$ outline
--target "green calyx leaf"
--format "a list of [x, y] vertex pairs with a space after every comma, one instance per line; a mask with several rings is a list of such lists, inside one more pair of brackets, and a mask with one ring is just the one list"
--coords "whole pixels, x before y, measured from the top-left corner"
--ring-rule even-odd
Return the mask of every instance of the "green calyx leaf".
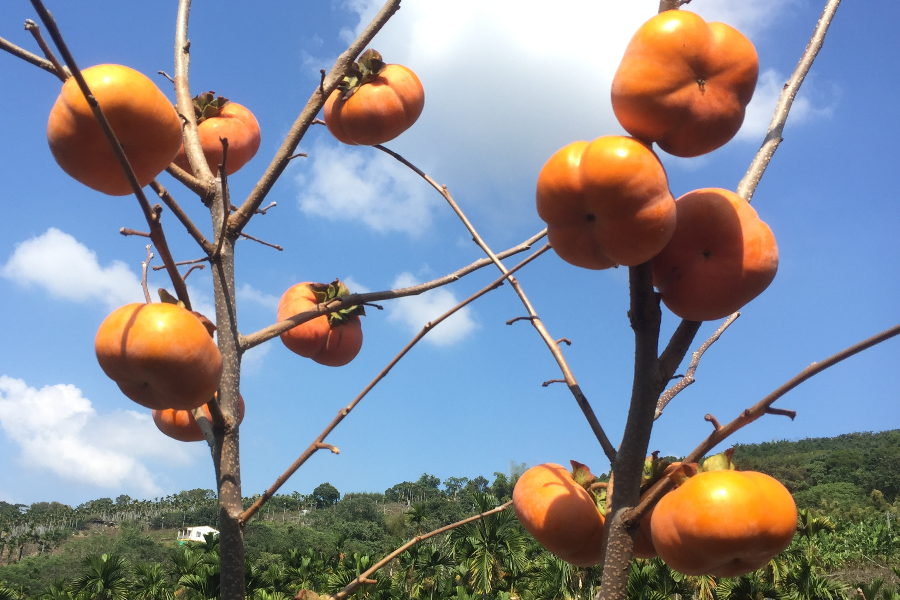
[[588, 466], [573, 460], [569, 460], [572, 466], [572, 475], [575, 482], [580, 486], [586, 489], [586, 490], [590, 488], [591, 484], [595, 482], [597, 478], [591, 472]]
[[[332, 283], [327, 284], [321, 283], [314, 283], [307, 286], [313, 293], [318, 303], [323, 303], [349, 295], [351, 293], [345, 284], [336, 278]], [[351, 321], [352, 317], [357, 316], [365, 316], [364, 305], [354, 305], [329, 314], [328, 316], [330, 325], [335, 326], [343, 325]]]
[[646, 458], [643, 470], [640, 492], [643, 493], [664, 476], [666, 470], [672, 463], [669, 461], [658, 458], [659, 451], [654, 451], [651, 455]]
[[219, 116], [222, 110], [230, 101], [226, 98], [222, 96], [217, 96], [213, 90], [193, 97], [194, 109], [198, 124], [210, 118]]
[[698, 472], [704, 472], [720, 470], [737, 470], [732, 460], [734, 449], [733, 447], [722, 453], [710, 457], [706, 459], [698, 470]]
[[348, 99], [362, 86], [376, 79], [384, 69], [386, 65], [383, 61], [380, 53], [373, 49], [368, 49], [360, 55], [359, 60], [353, 64], [338, 87], [343, 92], [342, 99]]
[[171, 294], [164, 288], [159, 288], [158, 291], [160, 302], [164, 303], [173, 304], [178, 306], [185, 309], [185, 304], [176, 297]]

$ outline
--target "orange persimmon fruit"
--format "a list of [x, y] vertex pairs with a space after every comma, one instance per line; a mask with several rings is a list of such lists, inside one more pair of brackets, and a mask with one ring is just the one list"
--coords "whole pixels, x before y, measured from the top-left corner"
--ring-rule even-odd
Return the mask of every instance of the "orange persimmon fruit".
[[538, 178], [536, 196], [538, 216], [548, 224], [548, 239], [559, 257], [576, 266], [591, 269], [605, 269], [616, 265], [635, 266], [652, 258], [666, 245], [675, 229], [676, 219], [675, 203], [670, 191], [665, 171], [655, 154], [644, 144], [630, 137], [604, 136], [589, 143], [582, 141], [572, 143], [555, 153], [542, 168]]
[[757, 53], [752, 43], [736, 29], [722, 23], [704, 21], [702, 17], [686, 10], [669, 10], [656, 15], [641, 26], [630, 41], [612, 82], [612, 104], [615, 115], [626, 131], [642, 141], [658, 143], [662, 150], [679, 157], [692, 157], [708, 153], [729, 141], [739, 130], [756, 85], [759, 69]]
[[[174, 409], [152, 410], [152, 418], [158, 429], [167, 436], [180, 441], [187, 442], [202, 441], [204, 436], [191, 411]], [[245, 413], [245, 403], [243, 397], [239, 394], [239, 408], [238, 423], [242, 423]], [[212, 423], [212, 418], [208, 402], [201, 407], [208, 420]]]
[[[292, 328], [280, 336], [285, 346], [293, 352], [327, 366], [342, 366], [352, 361], [360, 351], [363, 339], [360, 316], [365, 314], [362, 305], [350, 307], [327, 315], [319, 316]], [[282, 321], [294, 315], [313, 308], [319, 303], [350, 294], [347, 288], [339, 279], [329, 284], [305, 282], [294, 285], [284, 293], [278, 305], [277, 320]]]
[[778, 265], [778, 248], [772, 231], [747, 201], [731, 191], [715, 188], [707, 188], [689, 192], [677, 200], [677, 226], [669, 244], [652, 260], [653, 280], [665, 305], [676, 315], [686, 320], [701, 321], [723, 318], [739, 309], [764, 291], [774, 279]]
[[[178, 151], [182, 136], [181, 122], [169, 99], [146, 76], [128, 67], [112, 64], [102, 64], [82, 70], [82, 74], [121, 145], [140, 185], [145, 186], [169, 165]], [[61, 92], [49, 116], [47, 134], [50, 149], [56, 161], [65, 172], [83, 184], [106, 194], [119, 196], [130, 194], [132, 190], [113, 151], [94, 116], [75, 79], [71, 77], [63, 84]]]
[[[223, 145], [221, 139], [227, 139], [228, 143], [227, 157], [225, 161], [227, 176], [235, 173], [254, 157], [260, 147], [261, 139], [260, 127], [253, 113], [243, 106], [210, 92], [194, 97], [194, 108], [198, 123], [198, 133], [205, 158], [211, 171], [216, 175], [219, 164], [223, 162]], [[173, 162], [189, 173], [193, 173], [182, 144]]]
[[715, 470], [697, 474], [663, 497], [654, 508], [651, 521], [653, 546], [669, 567], [686, 575], [706, 575], [733, 577], [754, 571], [764, 566], [791, 543], [797, 528], [797, 510], [791, 494], [779, 481], [765, 474], [751, 471]]
[[324, 120], [329, 131], [341, 142], [351, 145], [371, 145], [382, 144], [395, 138], [412, 126], [421, 114], [424, 106], [424, 90], [420, 81], [413, 71], [402, 65], [385, 64], [378, 52], [370, 49], [363, 53], [350, 74], [346, 76], [342, 85], [331, 93], [324, 106]]
[[[517, 481], [512, 496], [515, 513], [524, 527], [545, 549], [573, 565], [585, 567], [601, 563], [603, 556], [602, 538], [605, 520], [590, 493], [573, 478], [573, 474], [559, 464], [545, 463], [528, 469]], [[573, 462], [576, 469], [580, 466]]]
[[148, 304], [128, 304], [113, 311], [100, 325], [95, 340], [95, 348], [98, 361], [104, 373], [114, 381], [128, 398], [150, 409], [166, 409], [170, 408], [190, 410], [205, 404], [216, 393], [223, 368], [222, 357], [209, 332], [199, 318], [178, 305], [161, 302]]

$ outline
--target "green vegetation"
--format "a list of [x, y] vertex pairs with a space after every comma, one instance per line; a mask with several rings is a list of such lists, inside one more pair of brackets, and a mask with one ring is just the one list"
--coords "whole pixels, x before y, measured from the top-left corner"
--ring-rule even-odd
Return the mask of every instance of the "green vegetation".
[[[737, 446], [734, 457], [739, 468], [768, 472], [789, 486], [800, 508], [799, 531], [791, 547], [759, 572], [734, 579], [685, 577], [668, 569], [660, 560], [636, 561], [630, 569], [629, 599], [646, 600], [687, 597], [702, 600], [839, 600], [860, 586], [867, 600], [900, 600], [900, 481], [895, 464], [900, 457], [900, 430], [826, 438]], [[16, 506], [0, 501], [0, 600], [99, 599], [193, 600], [218, 597], [218, 541], [210, 535], [203, 544], [176, 545], [176, 530], [184, 525], [217, 525], [217, 502], [212, 491], [198, 489], [143, 502], [124, 496], [94, 500], [74, 508], [55, 502]], [[414, 482], [402, 482], [380, 493], [340, 493], [331, 483], [322, 483], [310, 494], [276, 495], [245, 530], [247, 596], [252, 600], [292, 599], [300, 589], [317, 594], [335, 593], [386, 554], [413, 536], [457, 521], [507, 500], [524, 465], [514, 463], [510, 473], [494, 473], [493, 482], [484, 477], [439, 479], [426, 473]], [[411, 547], [352, 596], [370, 600], [591, 599], [599, 586], [599, 568], [577, 569], [544, 551], [520, 526], [512, 511], [504, 511]]]

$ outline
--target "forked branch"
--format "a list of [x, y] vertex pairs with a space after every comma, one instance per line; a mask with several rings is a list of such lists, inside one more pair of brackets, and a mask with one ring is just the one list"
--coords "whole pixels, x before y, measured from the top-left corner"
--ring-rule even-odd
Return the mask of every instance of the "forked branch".
[[369, 577], [388, 564], [395, 558], [410, 548], [423, 541], [464, 525], [473, 522], [480, 520], [486, 517], [501, 512], [513, 504], [511, 500], [493, 509], [467, 518], [422, 535], [417, 536], [395, 550], [360, 575], [341, 590], [328, 598], [332, 600], [342, 600], [351, 594], [362, 585], [370, 581]]
[[305, 133], [331, 93], [340, 83], [354, 61], [400, 6], [400, 0], [388, 0], [370, 23], [344, 53], [339, 56], [328, 75], [324, 76], [291, 128], [287, 136], [266, 171], [242, 205], [229, 219], [229, 228], [235, 234], [240, 233], [261, 205], [266, 196], [289, 163]]
[[[527, 311], [528, 317], [518, 317], [517, 320], [529, 320], [554, 357], [565, 379], [566, 384], [584, 415], [592, 431], [603, 449], [606, 456], [611, 462], [615, 459], [616, 449], [609, 440], [590, 404], [577, 382], [562, 352], [559, 343], [551, 336], [516, 278], [510, 277], [509, 282]], [[502, 273], [506, 273], [506, 268], [499, 258], [490, 248], [476, 230], [454, 199], [445, 185], [441, 185], [402, 156], [381, 145], [373, 146], [391, 156], [415, 172], [434, 188], [447, 202], [469, 232], [473, 240], [497, 267]]]
[[114, 153], [131, 188], [138, 200], [150, 229], [150, 237], [166, 267], [174, 288], [178, 297], [190, 311], [191, 306], [186, 286], [174, 264], [160, 221], [162, 208], [158, 205], [151, 207], [122, 148], [102, 110], [92, 93], [67, 46], [52, 16], [40, 0], [30, 0], [81, 90]]
[[[832, 366], [850, 357], [900, 334], [900, 325], [895, 326], [845, 349], [821, 361], [813, 363], [751, 407], [744, 410], [735, 419], [723, 426], [719, 426], [699, 445], [682, 460], [686, 463], [696, 462], [706, 455], [716, 446], [728, 437], [743, 427], [753, 422], [766, 414], [776, 414], [790, 416], [791, 411], [772, 409], [771, 404], [802, 383]], [[671, 480], [665, 478], [645, 495], [640, 504], [630, 511], [626, 521], [630, 524], [638, 523], [672, 486]], [[716, 424], [715, 419], [706, 419]]]
[[243, 512], [238, 519], [240, 523], [245, 524], [310, 457], [317, 451], [321, 449], [325, 439], [333, 430], [380, 381], [385, 378], [394, 366], [430, 331], [442, 322], [478, 298], [495, 289], [514, 273], [550, 249], [548, 243], [491, 283], [458, 304], [434, 320], [426, 324], [422, 329], [359, 394], [349, 405], [341, 409], [332, 421], [296, 460], [257, 501]]
[[[241, 338], [241, 352], [245, 351], [279, 335], [301, 324], [319, 316], [340, 310], [347, 307], [385, 300], [417, 295], [438, 287], [452, 283], [477, 270], [491, 264], [490, 259], [480, 259], [461, 269], [440, 278], [414, 286], [392, 290], [362, 294], [353, 294], [324, 303], [254, 333]], [[524, 242], [499, 254], [502, 259], [528, 250], [547, 234], [545, 229]]]

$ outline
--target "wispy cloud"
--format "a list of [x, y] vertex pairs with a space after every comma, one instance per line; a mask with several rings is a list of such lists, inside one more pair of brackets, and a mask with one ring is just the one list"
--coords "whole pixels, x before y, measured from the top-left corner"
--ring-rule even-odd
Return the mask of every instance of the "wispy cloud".
[[431, 225], [433, 212], [437, 204], [424, 181], [397, 161], [371, 148], [355, 149], [318, 143], [310, 153], [311, 164], [307, 173], [298, 176], [296, 180], [301, 189], [298, 199], [300, 208], [304, 213], [336, 221], [358, 220], [379, 233], [401, 232], [414, 236], [421, 236]]
[[50, 228], [43, 234], [18, 244], [11, 257], [0, 269], [0, 275], [24, 286], [39, 286], [56, 297], [79, 302], [101, 301], [111, 308], [132, 302], [142, 302], [143, 298], [140, 279], [124, 262], [114, 261], [105, 266], [100, 265], [96, 253], [77, 241], [74, 237], [55, 228]]
[[237, 299], [246, 302], [250, 302], [271, 310], [276, 311], [280, 298], [260, 291], [245, 282], [241, 287], [236, 290]]
[[[783, 75], [774, 70], [770, 69], [761, 73], [753, 98], [747, 109], [743, 126], [736, 136], [737, 140], [761, 143], [771, 121], [774, 110], [788, 76]], [[813, 81], [808, 79], [794, 100], [790, 114], [789, 127], [831, 116], [833, 107], [837, 100], [837, 91], [833, 90], [829, 96], [818, 93]], [[816, 96], [816, 103], [810, 98]]]
[[[445, 288], [438, 288], [416, 296], [411, 296], [391, 301], [388, 306], [389, 313], [388, 320], [400, 323], [412, 333], [416, 333], [428, 322], [438, 317], [460, 302], [451, 291]], [[448, 346], [460, 341], [477, 328], [472, 312], [467, 305], [426, 335], [424, 340], [438, 346]], [[410, 273], [401, 273], [392, 284], [393, 289], [415, 286], [419, 281]]]
[[3, 375], [0, 379], [0, 427], [8, 438], [21, 448], [19, 459], [24, 467], [54, 474], [61, 479], [106, 489], [129, 490], [150, 496], [162, 492], [155, 477], [142, 461], [146, 459], [162, 459], [168, 466], [189, 465], [200, 451], [166, 437], [155, 428], [150, 415], [124, 409], [100, 415], [75, 385], [58, 384], [37, 389], [27, 385], [24, 381]]

